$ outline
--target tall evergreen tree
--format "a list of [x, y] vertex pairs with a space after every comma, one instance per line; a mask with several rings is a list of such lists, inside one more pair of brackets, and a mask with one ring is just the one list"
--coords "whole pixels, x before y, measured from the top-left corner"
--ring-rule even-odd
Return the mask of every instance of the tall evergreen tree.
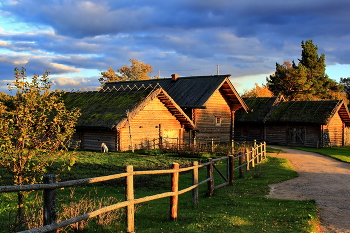
[[329, 78], [325, 71], [326, 66], [325, 63], [325, 54], [317, 55], [318, 47], [314, 45], [312, 40], [307, 40], [306, 42], [302, 41], [301, 45], [302, 49], [301, 59], [297, 59], [299, 60], [298, 66], [294, 62], [290, 63], [286, 62], [282, 65], [276, 63], [276, 72], [267, 79], [267, 85], [272, 92], [276, 95], [283, 94], [288, 100], [304, 100], [327, 99], [334, 99], [339, 97], [338, 93], [343, 89], [343, 85], [338, 84], [337, 82]]
[[346, 78], [340, 78], [340, 83], [344, 85], [344, 90], [343, 90], [346, 94], [348, 99], [350, 99], [350, 77]]

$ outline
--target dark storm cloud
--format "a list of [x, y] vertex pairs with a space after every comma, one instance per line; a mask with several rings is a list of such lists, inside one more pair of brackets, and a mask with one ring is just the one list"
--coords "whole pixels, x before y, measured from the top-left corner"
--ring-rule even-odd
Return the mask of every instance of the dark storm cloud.
[[0, 72], [12, 75], [13, 67], [27, 65], [29, 72], [42, 73], [47, 69], [58, 76], [56, 82], [59, 87], [79, 83], [83, 86], [88, 86], [87, 80], [91, 79], [76, 76], [76, 80], [70, 79], [66, 73], [76, 73], [83, 69], [97, 69], [95, 76], [110, 66], [117, 69], [123, 65], [129, 65], [129, 59], [138, 59], [155, 67], [154, 74], [160, 72], [162, 77], [175, 72], [185, 75], [215, 74], [215, 65], [219, 64], [221, 73], [231, 73], [233, 77], [248, 75], [268, 74], [274, 71], [276, 62], [297, 60], [301, 53], [300, 41], [311, 39], [319, 46], [321, 52], [326, 54], [326, 61], [330, 63], [350, 64], [349, 56], [350, 18], [348, 11], [350, 7], [350, 1], [338, 0], [307, 0], [282, 1], [268, 0], [263, 1], [251, 0], [169, 0], [165, 1], [153, 0], [56, 0], [48, 1], [26, 0], [9, 0], [0, 2], [0, 14], [10, 20], [25, 24], [23, 30], [11, 34], [8, 29], [0, 31], [0, 48], [3, 52], [0, 56]]
[[229, 28], [237, 32], [239, 36], [252, 36], [262, 31], [296, 34], [302, 36], [306, 34], [314, 36], [329, 33], [325, 31], [330, 30], [338, 35], [344, 35], [349, 33], [349, 27], [347, 31], [337, 29], [343, 28], [344, 17], [349, 19], [347, 10], [350, 6], [350, 2], [342, 0], [286, 1], [274, 1], [270, 0], [264, 1], [249, 0], [227, 1], [170, 1], [85, 1], [66, 0], [58, 1], [39, 1], [18, 0], [18, 4], [10, 5], [4, 4], [3, 8], [10, 11], [17, 17], [23, 18], [28, 22], [44, 24], [53, 27], [58, 34], [80, 38], [101, 35], [137, 32], [151, 32], [155, 30], [170, 28], [192, 29], [218, 27]]

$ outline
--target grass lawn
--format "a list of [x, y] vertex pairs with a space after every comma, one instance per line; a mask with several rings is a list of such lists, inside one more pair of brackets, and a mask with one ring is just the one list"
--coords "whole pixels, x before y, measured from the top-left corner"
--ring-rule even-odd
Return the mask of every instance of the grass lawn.
[[319, 153], [336, 159], [345, 162], [350, 163], [350, 147], [329, 147], [317, 148], [299, 147], [293, 147], [293, 148], [307, 151]]
[[[136, 207], [135, 222], [136, 232], [252, 232], [316, 232], [317, 218], [317, 209], [314, 201], [295, 201], [265, 198], [269, 191], [268, 184], [275, 183], [296, 177], [297, 173], [292, 169], [288, 161], [281, 158], [269, 157], [263, 163], [247, 173], [244, 178], [238, 178], [238, 171], [235, 172], [235, 183], [214, 191], [214, 197], [206, 197], [206, 185], [200, 186], [200, 197], [198, 205], [192, 204], [191, 192], [180, 195], [179, 200], [179, 212], [177, 221], [169, 221], [169, 197], [139, 204]], [[66, 180], [106, 175], [124, 172], [125, 165], [134, 164], [134, 170], [159, 169], [169, 168], [170, 164], [177, 162], [184, 166], [189, 166], [193, 160], [199, 159], [162, 156], [139, 155], [124, 153], [113, 153], [103, 154], [95, 152], [79, 152], [76, 163], [71, 170], [61, 174], [59, 179]], [[124, 192], [123, 181], [118, 181], [101, 184], [95, 187], [77, 187], [72, 190], [68, 188], [57, 190], [58, 200], [57, 206], [61, 206], [59, 214], [63, 215], [70, 211], [76, 214], [86, 213], [86, 209], [93, 208], [99, 205], [107, 205], [118, 200], [124, 200]], [[113, 212], [113, 216], [106, 215], [81, 224], [82, 232], [125, 232], [124, 209]], [[169, 185], [170, 175], [149, 175], [135, 178], [135, 194], [136, 198], [170, 191]], [[15, 210], [16, 197], [14, 193], [1, 193], [0, 198], [0, 222], [2, 226], [1, 232], [10, 232], [9, 217]], [[35, 191], [28, 198], [27, 204], [33, 204], [29, 211], [32, 217], [42, 214], [34, 203], [40, 202], [40, 198], [35, 201]], [[190, 186], [192, 177], [191, 173], [180, 174], [180, 189]], [[226, 163], [217, 163], [218, 168], [224, 172], [226, 167]], [[205, 178], [206, 170], [200, 169], [200, 180]], [[220, 184], [220, 178], [216, 172], [215, 177], [215, 185]]]

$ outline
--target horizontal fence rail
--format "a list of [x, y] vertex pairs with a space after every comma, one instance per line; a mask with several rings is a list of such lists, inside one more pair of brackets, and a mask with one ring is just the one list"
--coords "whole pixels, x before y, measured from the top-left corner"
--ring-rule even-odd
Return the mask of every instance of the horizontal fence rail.
[[185, 151], [189, 149], [193, 151], [213, 153], [218, 152], [229, 152], [234, 155], [234, 150], [240, 147], [256, 147], [256, 141], [252, 142], [242, 141], [226, 140], [215, 138], [205, 138], [185, 139], [165, 137], [159, 137], [161, 138], [146, 139], [139, 143], [129, 146], [129, 150], [144, 150], [161, 149], [173, 151]]
[[[170, 197], [170, 219], [175, 220], [178, 215], [178, 196], [187, 192], [192, 191], [192, 202], [198, 204], [198, 189], [200, 185], [207, 183], [207, 192], [208, 196], [212, 196], [215, 189], [234, 183], [234, 171], [239, 169], [239, 176], [243, 177], [245, 171], [266, 159], [266, 143], [262, 143], [258, 146], [255, 142], [253, 147], [246, 147], [240, 150], [236, 156], [231, 155], [213, 159], [209, 158], [207, 162], [198, 165], [198, 161], [194, 161], [192, 166], [183, 168], [179, 168], [179, 164], [175, 163], [172, 165], [172, 169], [163, 170], [133, 171], [133, 165], [126, 166], [126, 172], [112, 175], [61, 182], [55, 183], [55, 175], [45, 175], [44, 180], [45, 184], [38, 184], [15, 186], [0, 186], [0, 192], [12, 192], [38, 190], [44, 190], [44, 222], [45, 226], [33, 229], [23, 231], [20, 233], [54, 232], [58, 229], [96, 216], [110, 211], [125, 207], [126, 209], [126, 232], [133, 232], [135, 231], [134, 220], [135, 204], [137, 204], [166, 197]], [[85, 184], [90, 184], [117, 179], [126, 177], [125, 188], [125, 201], [114, 204], [61, 222], [56, 222], [57, 215], [56, 210], [53, 206], [55, 206], [56, 199], [55, 194], [56, 189], [68, 187], [72, 187]], [[171, 191], [135, 199], [134, 196], [134, 185], [133, 180], [135, 175], [148, 175], [151, 174], [171, 174]], [[179, 185], [180, 173], [189, 171], [192, 171], [193, 182], [192, 186], [179, 190]], [[224, 174], [216, 167], [215, 162], [227, 160], [227, 175]], [[207, 178], [199, 182], [198, 172], [199, 168], [203, 168], [207, 167]], [[214, 186], [214, 169], [225, 182]], [[234, 160], [238, 159], [238, 166], [235, 166]]]

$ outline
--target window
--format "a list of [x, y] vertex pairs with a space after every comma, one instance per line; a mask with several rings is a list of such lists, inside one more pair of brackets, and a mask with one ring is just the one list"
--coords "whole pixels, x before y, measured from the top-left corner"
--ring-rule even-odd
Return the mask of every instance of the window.
[[222, 118], [218, 116], [216, 116], [215, 119], [215, 125], [217, 126], [221, 126], [222, 120]]

